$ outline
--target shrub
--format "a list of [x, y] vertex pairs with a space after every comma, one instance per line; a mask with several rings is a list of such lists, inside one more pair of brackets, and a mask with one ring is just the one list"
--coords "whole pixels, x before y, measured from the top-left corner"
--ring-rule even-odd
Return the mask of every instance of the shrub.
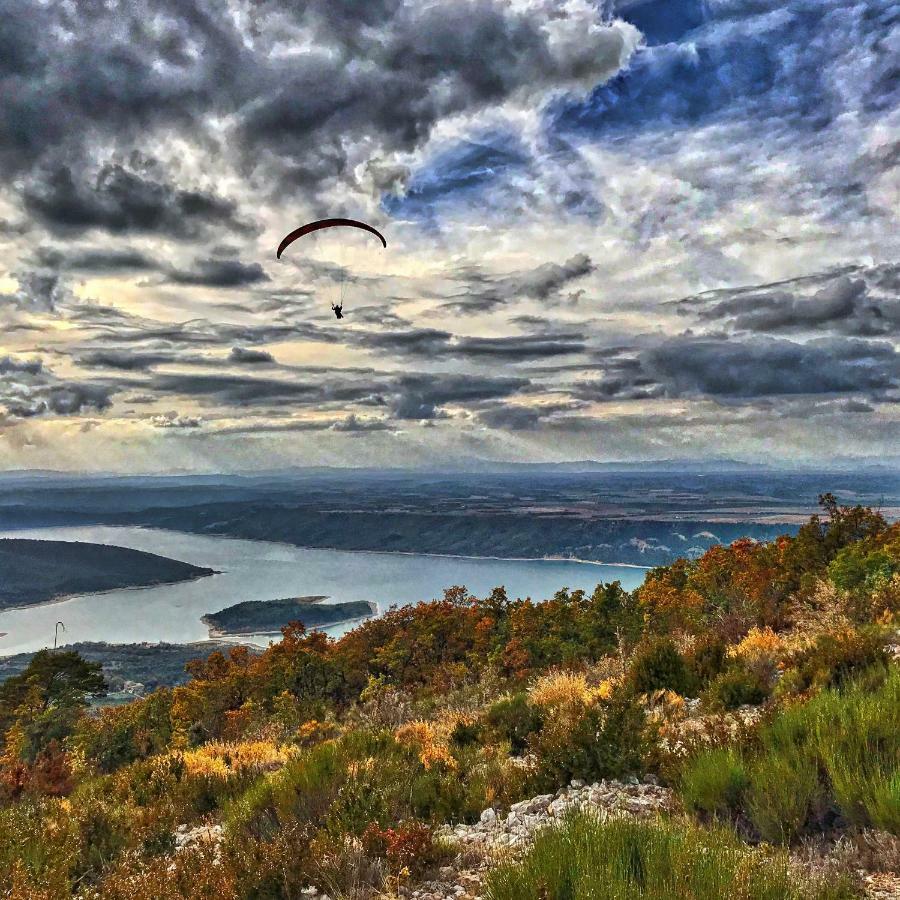
[[790, 748], [761, 756], [751, 768], [749, 789], [747, 793], [747, 809], [752, 822], [763, 839], [773, 843], [790, 843], [802, 834], [812, 818], [820, 818], [825, 805], [824, 795], [815, 761], [803, 748]]
[[362, 845], [365, 852], [371, 856], [385, 859], [391, 872], [396, 874], [405, 868], [412, 872], [421, 872], [436, 861], [440, 854], [430, 827], [422, 823], [410, 822], [401, 824], [391, 828], [381, 828], [373, 823], [362, 834]]
[[689, 657], [689, 668], [699, 687], [704, 687], [727, 667], [728, 661], [727, 654], [728, 646], [720, 637], [712, 635], [704, 637], [696, 643]]
[[689, 696], [694, 688], [695, 683], [683, 657], [679, 652], [673, 641], [667, 638], [657, 638], [640, 649], [632, 661], [628, 675], [629, 684], [635, 693], [641, 694], [663, 689], [671, 690], [683, 696]]
[[543, 723], [543, 717], [539, 709], [530, 703], [527, 693], [521, 692], [495, 702], [489, 709], [486, 716], [487, 724], [499, 738], [509, 741], [513, 753], [520, 754], [526, 749], [528, 736], [539, 731]]
[[818, 637], [815, 642], [794, 660], [805, 687], [814, 689], [839, 686], [849, 677], [875, 665], [883, 666], [887, 664], [884, 629], [876, 626], [865, 628], [845, 628], [826, 632]]
[[579, 673], [563, 672], [551, 672], [538, 678], [529, 692], [529, 698], [532, 704], [540, 708], [568, 708], [589, 705], [592, 699], [592, 693], [585, 676]]
[[591, 781], [624, 775], [641, 769], [646, 746], [644, 735], [645, 717], [643, 711], [635, 702], [619, 700], [595, 705], [580, 713], [575, 719], [559, 718], [550, 721], [538, 734], [534, 735], [530, 744], [538, 759], [538, 766], [545, 786], [555, 786], [568, 783], [573, 778]]
[[684, 805], [689, 811], [700, 812], [717, 817], [724, 817], [732, 814], [739, 809], [743, 794], [748, 784], [748, 778], [744, 764], [733, 750], [726, 748], [718, 748], [694, 758], [686, 767], [682, 774], [680, 788]]
[[224, 805], [224, 824], [229, 832], [257, 839], [268, 838], [281, 827], [294, 822], [320, 824], [337, 796], [339, 790], [347, 776], [347, 757], [336, 742], [326, 742], [289, 761], [283, 769], [260, 778], [250, 785], [240, 796]]
[[[785, 708], [759, 731], [755, 747], [744, 760], [747, 783], [742, 793], [744, 810], [763, 839], [789, 844], [809, 831], [831, 826], [835, 811], [851, 824], [865, 828], [874, 827], [900, 835], [900, 668], [893, 666], [888, 671], [878, 667], [863, 673], [842, 688], [825, 690], [806, 703]], [[697, 756], [686, 768], [681, 786], [689, 807], [710, 812], [710, 805], [721, 811], [721, 784], [716, 788], [716, 768], [723, 765], [722, 751], [712, 750]]]
[[761, 674], [742, 667], [734, 667], [714, 678], [704, 695], [704, 699], [713, 706], [731, 710], [746, 705], [759, 705], [770, 695], [770, 686]]
[[847, 889], [825, 892], [811, 884], [797, 884], [785, 853], [749, 849], [738, 841], [734, 834], [721, 826], [707, 831], [663, 821], [653, 824], [624, 820], [602, 822], [587, 813], [568, 817], [562, 826], [542, 831], [521, 861], [502, 864], [487, 875], [485, 891], [486, 900], [545, 900], [549, 898], [590, 898], [594, 900], [614, 900], [631, 897], [660, 898], [689, 897], [695, 900], [716, 900], [729, 895], [765, 900], [792, 900], [796, 898], [848, 898], [854, 895]]

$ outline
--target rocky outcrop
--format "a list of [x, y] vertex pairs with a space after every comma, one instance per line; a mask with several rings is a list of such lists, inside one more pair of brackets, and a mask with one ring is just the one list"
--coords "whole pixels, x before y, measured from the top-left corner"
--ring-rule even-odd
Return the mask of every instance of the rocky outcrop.
[[480, 900], [483, 876], [491, 867], [498, 853], [517, 852], [527, 847], [537, 830], [558, 822], [571, 810], [591, 811], [602, 818], [618, 816], [644, 818], [675, 809], [677, 805], [672, 790], [660, 786], [656, 778], [649, 774], [641, 780], [634, 776], [621, 780], [604, 780], [590, 785], [575, 779], [568, 787], [551, 794], [544, 794], [513, 804], [505, 815], [492, 807], [483, 811], [478, 823], [444, 828], [437, 834], [458, 844], [461, 851], [452, 865], [441, 868], [439, 879], [423, 883], [413, 889], [401, 887], [400, 896], [421, 900]]
[[520, 846], [526, 843], [537, 829], [560, 819], [571, 810], [579, 809], [596, 811], [601, 817], [616, 815], [647, 817], [675, 806], [672, 790], [660, 786], [654, 776], [648, 776], [642, 781], [635, 776], [622, 781], [606, 780], [589, 785], [575, 779], [568, 788], [553, 793], [541, 795], [513, 804], [505, 816], [492, 809], [485, 810], [476, 825], [460, 825], [439, 832], [463, 845], [479, 845], [487, 848]]

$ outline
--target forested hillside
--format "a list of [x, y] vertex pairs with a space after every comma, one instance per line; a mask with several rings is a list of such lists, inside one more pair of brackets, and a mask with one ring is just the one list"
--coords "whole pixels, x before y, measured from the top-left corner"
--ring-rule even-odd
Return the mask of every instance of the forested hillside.
[[394, 609], [334, 641], [297, 624], [284, 628], [282, 640], [257, 656], [239, 648], [189, 663], [190, 682], [117, 708], [87, 713], [84, 697], [103, 688], [99, 667], [70, 652], [40, 652], [26, 671], [0, 685], [0, 890], [15, 898], [249, 898], [451, 896], [502, 898], [699, 897], [842, 898], [895, 889], [900, 854], [900, 671], [896, 660], [900, 606], [900, 527], [865, 507], [843, 507], [826, 494], [822, 510], [794, 535], [759, 544], [746, 539], [652, 571], [636, 592], [602, 584], [590, 595], [563, 589], [545, 602], [511, 601], [501, 587], [481, 599], [453, 586], [442, 600]]

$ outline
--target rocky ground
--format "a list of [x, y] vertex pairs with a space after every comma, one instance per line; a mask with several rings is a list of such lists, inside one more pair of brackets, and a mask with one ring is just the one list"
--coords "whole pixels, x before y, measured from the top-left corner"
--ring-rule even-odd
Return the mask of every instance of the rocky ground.
[[[589, 785], [577, 780], [555, 793], [541, 795], [513, 804], [508, 813], [503, 814], [492, 808], [484, 810], [477, 824], [446, 826], [437, 833], [460, 848], [452, 863], [440, 868], [435, 878], [413, 885], [398, 884], [397, 892], [384, 896], [384, 900], [400, 897], [406, 900], [481, 900], [482, 883], [486, 874], [499, 860], [526, 848], [537, 830], [560, 820], [571, 809], [591, 810], [603, 818], [618, 816], [641, 818], [652, 817], [662, 812], [677, 812], [678, 804], [672, 790], [661, 786], [652, 774], [640, 779], [633, 776], [620, 780], [605, 780]], [[900, 896], [900, 878], [893, 874], [860, 871], [866, 898], [873, 900], [898, 900]], [[218, 843], [221, 838], [221, 826], [212, 825], [193, 828], [181, 825], [176, 834], [176, 845], [179, 850], [198, 843]], [[330, 900], [329, 896], [312, 885], [302, 892], [306, 900]], [[835, 852], [832, 848], [817, 851], [820, 863]], [[802, 864], [811, 865], [808, 858]]]
[[602, 817], [613, 816], [650, 817], [660, 812], [673, 810], [677, 806], [672, 790], [660, 786], [655, 776], [649, 775], [642, 780], [633, 776], [622, 781], [606, 780], [589, 785], [577, 780], [554, 794], [544, 794], [512, 805], [508, 814], [502, 815], [493, 809], [486, 809], [477, 824], [446, 828], [438, 833], [460, 845], [461, 851], [452, 865], [443, 867], [439, 873], [439, 879], [423, 883], [412, 889], [400, 888], [399, 895], [417, 900], [480, 900], [482, 878], [500, 856], [524, 848], [538, 829], [558, 821], [571, 809], [593, 810]]

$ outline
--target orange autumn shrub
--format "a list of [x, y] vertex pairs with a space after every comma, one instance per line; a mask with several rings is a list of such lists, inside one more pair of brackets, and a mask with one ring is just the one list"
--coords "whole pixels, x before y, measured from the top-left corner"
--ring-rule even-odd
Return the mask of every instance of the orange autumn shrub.
[[436, 728], [433, 723], [417, 720], [404, 725], [395, 731], [395, 737], [400, 745], [415, 749], [418, 753], [420, 761], [426, 770], [441, 766], [454, 771], [458, 766], [449, 749], [449, 734], [445, 730]]

